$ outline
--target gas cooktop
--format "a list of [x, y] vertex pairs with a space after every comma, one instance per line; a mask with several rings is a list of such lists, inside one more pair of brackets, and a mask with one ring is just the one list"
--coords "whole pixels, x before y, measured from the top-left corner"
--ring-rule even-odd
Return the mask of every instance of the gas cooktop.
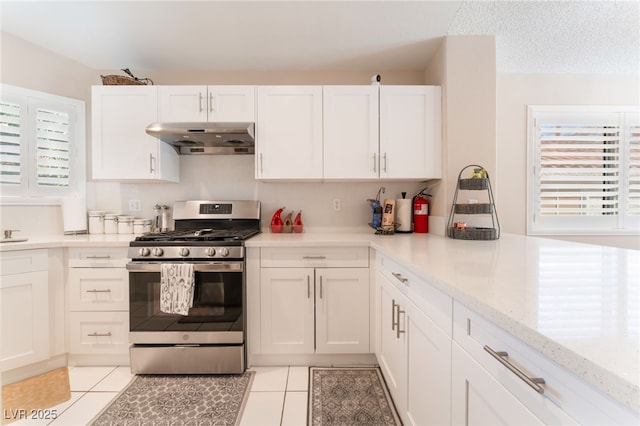
[[179, 230], [161, 233], [152, 233], [144, 234], [135, 238], [135, 241], [142, 242], [182, 242], [187, 243], [192, 242], [215, 241], [243, 241], [259, 233], [259, 229], [241, 229], [233, 230], [204, 228], [206, 229], [186, 230]]

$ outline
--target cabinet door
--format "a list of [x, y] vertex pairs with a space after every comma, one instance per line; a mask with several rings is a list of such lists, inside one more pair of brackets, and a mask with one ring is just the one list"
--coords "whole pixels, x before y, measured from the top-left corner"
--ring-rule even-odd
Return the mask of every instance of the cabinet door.
[[414, 305], [410, 304], [408, 308], [407, 323], [407, 416], [411, 424], [418, 425], [443, 425], [450, 424], [451, 390], [451, 338], [444, 333], [432, 320]]
[[208, 121], [215, 122], [255, 122], [256, 113], [255, 111], [256, 107], [255, 102], [256, 90], [256, 86], [244, 86], [226, 85], [224, 86], [208, 86], [208, 97], [207, 101], [208, 113]]
[[379, 327], [379, 341], [376, 354], [387, 385], [390, 391], [399, 414], [405, 419], [407, 390], [406, 383], [407, 368], [406, 357], [406, 314], [404, 306], [404, 298], [401, 293], [392, 286], [382, 275], [377, 273], [377, 297], [379, 301], [378, 305], [380, 309], [376, 320], [380, 322]]
[[328, 269], [316, 269], [316, 353], [369, 353], [369, 268], [330, 268]]
[[2, 276], [0, 284], [0, 320], [2, 335], [2, 343], [0, 347], [0, 371], [5, 371], [49, 358], [50, 345], [49, 338], [49, 304], [48, 271], [29, 272]]
[[323, 163], [322, 152], [322, 86], [259, 86], [257, 92], [256, 179], [321, 179]]
[[179, 166], [177, 153], [170, 146], [147, 134], [145, 130], [147, 126], [158, 119], [158, 103], [157, 88], [153, 86], [92, 86], [92, 175], [94, 179], [127, 180], [164, 180], [176, 182], [179, 180]]
[[494, 378], [454, 342], [452, 349], [452, 424], [461, 425], [540, 425], [545, 424], [532, 413], [511, 393]]
[[299, 353], [314, 353], [314, 270], [310, 268], [264, 268], [261, 270], [260, 287], [261, 319], [261, 344], [262, 352], [275, 354], [280, 353], [294, 354]]
[[380, 86], [380, 177], [389, 179], [416, 178], [441, 178], [441, 151], [440, 86]]
[[324, 86], [323, 90], [324, 174], [324, 179], [375, 179], [379, 177], [378, 108], [378, 86]]
[[206, 86], [158, 86], [159, 104], [159, 121], [168, 122], [202, 122], [207, 121], [208, 98]]

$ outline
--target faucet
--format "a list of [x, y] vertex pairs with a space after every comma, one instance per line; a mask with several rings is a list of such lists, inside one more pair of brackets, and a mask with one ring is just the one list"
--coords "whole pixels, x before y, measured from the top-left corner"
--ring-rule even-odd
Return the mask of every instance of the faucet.
[[12, 235], [13, 232], [18, 232], [21, 230], [13, 229], [6, 229], [8, 230], [3, 230], [3, 233], [4, 239], [11, 239], [13, 238]]

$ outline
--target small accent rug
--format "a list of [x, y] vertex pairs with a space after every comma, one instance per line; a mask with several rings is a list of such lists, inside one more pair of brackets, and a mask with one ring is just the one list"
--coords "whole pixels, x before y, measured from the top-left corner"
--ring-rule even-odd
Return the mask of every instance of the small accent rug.
[[109, 425], [113, 426], [174, 425], [238, 425], [249, 394], [254, 372], [247, 372], [241, 375], [139, 375], [104, 409], [89, 424], [93, 426]]
[[308, 424], [313, 426], [318, 425], [402, 425], [398, 416], [379, 368], [324, 368], [310, 367], [309, 414]]

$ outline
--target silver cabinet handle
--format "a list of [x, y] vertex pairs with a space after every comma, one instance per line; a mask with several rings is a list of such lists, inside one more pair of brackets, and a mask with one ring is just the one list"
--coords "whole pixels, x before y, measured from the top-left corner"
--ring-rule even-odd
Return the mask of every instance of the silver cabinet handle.
[[398, 305], [397, 314], [397, 323], [396, 336], [399, 340], [401, 334], [405, 333], [405, 330], [401, 330], [400, 327], [400, 314], [405, 314], [405, 311], [400, 309], [400, 305]]
[[203, 108], [202, 103], [204, 97], [202, 93], [203, 92], [199, 92], [199, 112], [203, 112]]
[[308, 274], [307, 279], [307, 287], [308, 299], [312, 298], [311, 297], [310, 286], [310, 277]]
[[377, 171], [377, 166], [376, 161], [377, 157], [377, 153], [374, 153], [373, 156], [373, 172], [376, 173]]
[[149, 163], [150, 173], [154, 173], [155, 171], [154, 163], [154, 159], [153, 154], [150, 153], [149, 156]]
[[326, 258], [326, 256], [303, 256], [303, 259], [308, 260], [325, 260]]
[[528, 376], [521, 370], [506, 359], [504, 358], [508, 357], [508, 353], [503, 351], [495, 351], [487, 345], [485, 345], [484, 350], [506, 367], [508, 369], [521, 379], [528, 385], [540, 394], [544, 394], [545, 390], [541, 385], [546, 383], [543, 378], [532, 378]]
[[100, 289], [102, 290], [97, 289], [93, 289], [91, 290], [86, 290], [87, 293], [110, 293], [111, 291], [111, 289]]
[[110, 332], [104, 333], [92, 332], [94, 333], [87, 334], [87, 336], [92, 337], [111, 337], [112, 335], [112, 333]]
[[401, 273], [396, 273], [392, 272], [392, 274], [396, 279], [405, 284], [408, 282], [408, 279], [403, 277]]
[[320, 289], [319, 290], [319, 296], [321, 300], [323, 297], [323, 282], [322, 275], [320, 275], [319, 278]]
[[392, 299], [392, 313], [391, 317], [392, 321], [392, 325], [391, 330], [393, 331], [395, 330], [397, 325], [396, 320], [396, 307], [400, 308], [398, 307], [400, 306], [396, 304], [394, 299]]
[[86, 256], [87, 259], [110, 259], [110, 255], [93, 255], [91, 256]]
[[387, 153], [384, 153], [383, 156], [384, 162], [384, 166], [383, 170], [386, 174], [387, 170]]
[[209, 93], [209, 110], [210, 112], [214, 112], [214, 108], [213, 104], [214, 98], [213, 93]]

